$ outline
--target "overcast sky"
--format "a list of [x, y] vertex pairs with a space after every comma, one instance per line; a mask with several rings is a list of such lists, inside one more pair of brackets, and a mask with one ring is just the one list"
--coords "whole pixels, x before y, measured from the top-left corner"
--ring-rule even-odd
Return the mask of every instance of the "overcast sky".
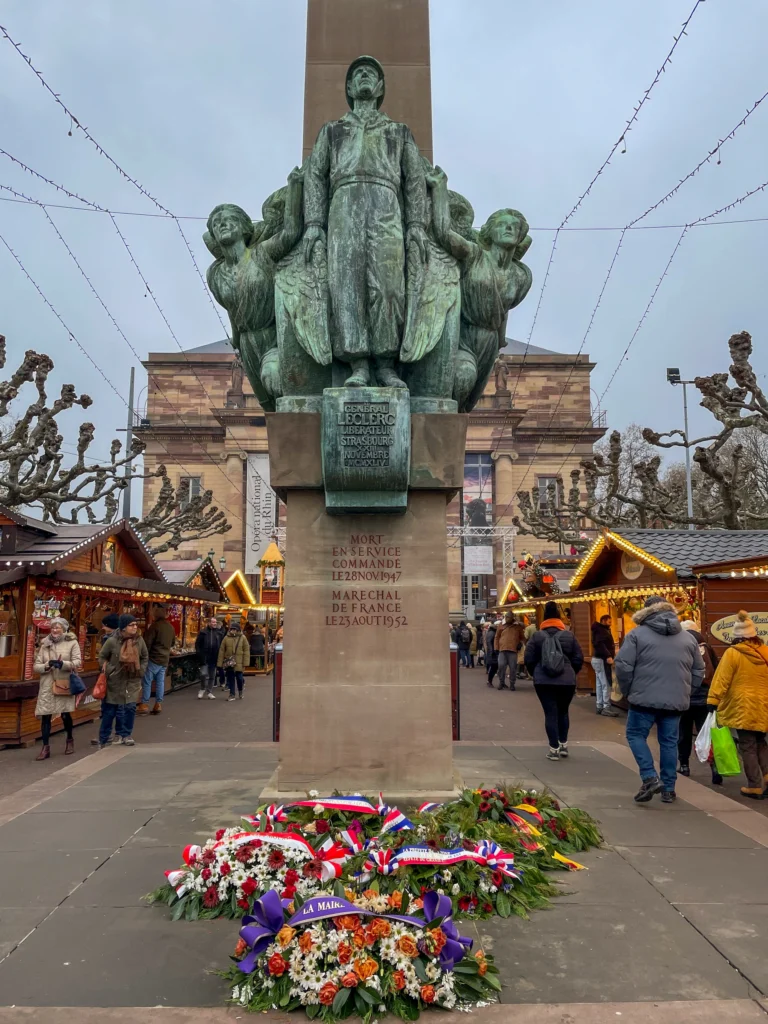
[[[112, 0], [4, 0], [3, 23], [54, 89], [116, 161], [174, 214], [204, 216], [220, 201], [236, 202], [256, 215], [264, 198], [282, 183], [301, 155], [306, 0], [133, 0], [129, 5]], [[510, 317], [508, 334], [524, 341], [528, 338], [556, 228], [600, 166], [666, 54], [695, 0], [556, 0], [532, 5], [503, 0], [431, 0], [431, 30], [435, 160], [447, 171], [451, 186], [471, 199], [480, 222], [497, 207], [517, 206], [531, 221], [534, 243], [526, 258], [535, 275], [531, 295]], [[569, 227], [621, 227], [663, 196], [721, 139], [768, 88], [765, 54], [768, 8], [764, 0], [708, 0], [700, 5], [672, 61], [628, 137], [626, 154], [616, 154]], [[757, 373], [768, 371], [765, 355], [768, 221], [696, 228], [687, 234], [640, 335], [603, 401], [611, 428], [637, 422], [662, 429], [681, 425], [681, 395], [664, 382], [666, 365], [679, 365], [685, 377], [728, 368], [727, 337], [746, 328], [757, 342]], [[90, 144], [68, 119], [7, 41], [0, 38], [0, 146], [31, 166], [101, 206], [123, 211], [158, 212]], [[122, 397], [127, 398], [129, 368], [136, 360], [93, 296], [39, 208], [1, 201], [0, 232]], [[11, 365], [27, 347], [49, 353], [56, 360], [55, 383], [72, 382], [96, 400], [88, 415], [99, 428], [94, 451], [105, 458], [115, 429], [125, 424], [126, 408], [75, 345], [0, 243], [0, 330], [8, 339]], [[139, 355], [178, 348], [134, 270], [107, 216], [97, 213], [50, 209], [51, 216]], [[680, 228], [628, 232], [585, 349], [596, 363], [593, 387], [602, 394], [679, 237]], [[174, 223], [147, 217], [119, 217], [119, 224], [183, 347], [216, 341], [223, 333]], [[618, 232], [562, 232], [531, 342], [563, 352], [578, 351], [618, 239]], [[768, 99], [714, 161], [644, 224], [678, 224], [712, 212], [768, 179]], [[0, 156], [0, 182], [46, 202], [72, 202]], [[726, 215], [731, 218], [768, 218], [768, 190]], [[203, 221], [182, 222], [201, 269], [211, 261], [201, 239]], [[709, 415], [696, 408], [691, 429], [706, 431]], [[69, 413], [73, 427], [85, 416]]]

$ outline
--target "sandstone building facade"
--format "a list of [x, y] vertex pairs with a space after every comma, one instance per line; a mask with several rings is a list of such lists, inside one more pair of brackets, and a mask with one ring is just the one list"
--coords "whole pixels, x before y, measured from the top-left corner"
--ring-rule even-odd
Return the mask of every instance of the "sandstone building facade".
[[[509, 339], [479, 405], [469, 415], [463, 493], [453, 500], [449, 520], [454, 528], [463, 523], [507, 528], [517, 510], [516, 491], [538, 487], [544, 494], [550, 478], [559, 471], [567, 485], [569, 473], [605, 431], [590, 409], [590, 375], [594, 366], [587, 355], [562, 354]], [[246, 569], [246, 481], [248, 456], [268, 453], [266, 418], [227, 340], [180, 352], [151, 352], [144, 364], [148, 374], [148, 400], [138, 432], [146, 442], [145, 463], [147, 471], [164, 462], [174, 483], [181, 484], [182, 494], [212, 489], [214, 503], [225, 510], [233, 529], [226, 534], [190, 544], [172, 557], [197, 559], [213, 549], [216, 559], [226, 558], [225, 574]], [[498, 535], [494, 541], [493, 573], [465, 575], [467, 538], [449, 535], [450, 609], [456, 613], [493, 606], [504, 589], [503, 545]], [[551, 545], [526, 536], [514, 538], [515, 558], [523, 551], [553, 550]], [[150, 479], [145, 484], [143, 503], [147, 509], [157, 495], [159, 481]], [[290, 573], [290, 551], [286, 551], [286, 571]]]

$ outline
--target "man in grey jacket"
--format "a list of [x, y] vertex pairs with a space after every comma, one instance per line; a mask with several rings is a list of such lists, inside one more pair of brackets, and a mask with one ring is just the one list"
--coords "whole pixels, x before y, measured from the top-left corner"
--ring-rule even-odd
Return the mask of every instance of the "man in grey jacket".
[[[634, 798], [636, 802], [648, 802], [656, 792], [662, 791], [662, 802], [671, 803], [675, 800], [678, 731], [681, 713], [689, 707], [692, 688], [700, 688], [705, 672], [704, 663], [697, 644], [691, 634], [683, 630], [673, 607], [660, 596], [652, 595], [646, 601], [644, 607], [632, 617], [637, 626], [625, 639], [615, 660], [614, 668], [619, 686], [630, 705], [626, 731], [627, 742], [637, 763], [642, 781], [641, 788]], [[647, 741], [650, 730], [655, 723], [660, 750], [660, 782]]]

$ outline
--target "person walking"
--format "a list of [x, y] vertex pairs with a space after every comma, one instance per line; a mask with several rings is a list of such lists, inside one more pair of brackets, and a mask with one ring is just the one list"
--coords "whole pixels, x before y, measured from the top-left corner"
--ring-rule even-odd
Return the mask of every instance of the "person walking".
[[478, 652], [478, 631], [476, 626], [472, 623], [468, 623], [468, 627], [472, 635], [469, 651], [470, 665], [471, 669], [475, 667], [475, 658]]
[[599, 621], [592, 624], [591, 628], [593, 653], [591, 663], [596, 679], [596, 714], [614, 718], [618, 717], [618, 712], [612, 709], [611, 700], [612, 678], [612, 668], [615, 657], [615, 642], [610, 628], [611, 616], [606, 614], [600, 617]]
[[216, 618], [210, 617], [206, 627], [199, 632], [195, 642], [195, 648], [199, 663], [200, 685], [197, 699], [215, 699], [214, 689], [218, 670], [217, 664], [219, 651], [223, 637]]
[[[165, 677], [170, 660], [171, 652], [176, 641], [176, 634], [172, 624], [167, 620], [167, 606], [159, 603], [153, 606], [153, 620], [143, 637], [148, 650], [149, 659], [142, 683], [142, 700], [136, 709], [136, 713], [141, 715], [162, 713]], [[149, 704], [153, 682], [155, 686], [155, 703], [150, 713]]]
[[470, 649], [472, 638], [472, 634], [467, 622], [462, 619], [456, 632], [458, 651], [462, 667], [470, 668]]
[[[619, 687], [629, 703], [626, 738], [639, 769], [642, 786], [633, 799], [639, 803], [650, 801], [655, 794], [661, 791], [663, 803], [672, 803], [676, 798], [675, 789], [680, 715], [689, 707], [692, 693], [699, 688], [704, 677], [704, 664], [697, 642], [688, 631], [683, 630], [673, 607], [660, 595], [650, 595], [645, 602], [645, 606], [632, 616], [636, 626], [625, 639], [615, 659], [614, 666]], [[655, 724], [660, 751], [658, 774], [646, 739]]]
[[538, 626], [534, 617], [532, 621], [525, 625], [523, 633], [523, 669], [525, 677], [531, 677], [525, 665], [525, 648], [532, 637], [538, 630]]
[[503, 624], [497, 628], [494, 640], [494, 648], [498, 653], [498, 664], [499, 690], [507, 688], [506, 679], [509, 671], [509, 688], [511, 692], [516, 689], [517, 663], [517, 652], [522, 644], [523, 634], [523, 628], [511, 612], [506, 612]]
[[497, 673], [499, 656], [498, 652], [495, 648], [494, 643], [497, 630], [502, 624], [502, 620], [498, 617], [493, 623], [489, 624], [485, 632], [484, 643], [485, 641], [485, 660], [487, 683], [489, 687], [493, 688], [493, 679]]
[[569, 707], [576, 690], [576, 676], [582, 667], [584, 659], [582, 650], [574, 634], [566, 628], [556, 602], [549, 601], [545, 604], [543, 621], [526, 646], [525, 664], [533, 679], [535, 691], [544, 711], [545, 727], [549, 744], [547, 758], [555, 761], [568, 757]]
[[[679, 773], [686, 777], [690, 775], [689, 761], [693, 745], [694, 726], [697, 734], [702, 727], [709, 713], [707, 706], [707, 699], [711, 682], [718, 664], [718, 658], [712, 646], [705, 642], [702, 635], [692, 620], [685, 620], [680, 625], [697, 641], [703, 659], [705, 672], [701, 687], [692, 691], [690, 706], [681, 716], [680, 721], [678, 745]], [[710, 763], [713, 784], [721, 785], [724, 779], [717, 771], [713, 758], [710, 753]]]
[[716, 670], [709, 690], [707, 708], [716, 711], [718, 725], [736, 730], [747, 786], [740, 789], [743, 796], [762, 800], [768, 783], [768, 744], [765, 739], [768, 728], [768, 648], [757, 634], [754, 622], [745, 611], [740, 611], [734, 624], [732, 646], [725, 651]]
[[[118, 628], [119, 624], [119, 615], [115, 613], [109, 613], [102, 618], [101, 627], [101, 647]], [[97, 737], [90, 740], [91, 746], [100, 747], [100, 739]], [[112, 744], [111, 733], [106, 745]], [[100, 710], [100, 718], [102, 712]]]
[[76, 697], [70, 693], [69, 677], [71, 673], [80, 671], [82, 663], [81, 651], [76, 637], [69, 629], [68, 620], [58, 617], [51, 620], [49, 635], [44, 638], [37, 649], [33, 670], [40, 678], [38, 696], [34, 715], [41, 720], [42, 746], [35, 760], [41, 761], [50, 758], [50, 739], [52, 718], [60, 715], [66, 734], [65, 755], [74, 754], [72, 713], [76, 705]]
[[110, 741], [113, 723], [121, 744], [132, 746], [136, 744], [132, 736], [137, 702], [141, 693], [142, 681], [150, 657], [145, 642], [138, 632], [138, 624], [135, 618], [127, 613], [119, 617], [119, 629], [106, 641], [99, 654], [99, 660], [106, 676], [107, 690], [105, 699], [102, 703], [102, 714], [99, 732], [99, 748], [103, 749]]
[[265, 667], [265, 656], [266, 648], [264, 635], [260, 626], [257, 625], [249, 639], [249, 643], [252, 665], [258, 670], [263, 670]]
[[239, 624], [232, 622], [226, 635], [223, 639], [218, 653], [217, 664], [225, 669], [227, 682], [230, 692], [229, 701], [235, 701], [235, 686], [237, 685], [238, 697], [243, 700], [244, 676], [244, 671], [250, 660], [250, 652], [248, 643], [240, 628]]

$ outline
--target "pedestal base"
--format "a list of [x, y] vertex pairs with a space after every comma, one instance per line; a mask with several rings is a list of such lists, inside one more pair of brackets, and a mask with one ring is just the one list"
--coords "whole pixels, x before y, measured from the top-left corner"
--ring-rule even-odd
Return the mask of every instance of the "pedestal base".
[[[394, 790], [387, 788], [383, 795], [389, 805], [396, 805], [401, 809], [416, 808], [428, 801], [444, 803], [458, 798], [463, 790], [464, 784], [460, 774], [456, 769], [453, 776], [453, 788], [449, 790], [420, 789], [404, 790]], [[259, 803], [307, 800], [308, 789], [289, 791], [278, 788], [278, 769], [276, 769], [259, 796]], [[377, 796], [380, 788], [364, 794], [372, 798]], [[322, 795], [327, 796], [329, 791], [323, 790]]]
[[287, 502], [287, 528], [290, 569], [286, 576], [283, 672], [279, 766], [272, 792], [276, 800], [309, 790], [403, 794], [453, 794], [445, 494], [440, 491], [409, 491], [407, 512], [400, 516], [328, 516], [322, 491], [291, 490]]

